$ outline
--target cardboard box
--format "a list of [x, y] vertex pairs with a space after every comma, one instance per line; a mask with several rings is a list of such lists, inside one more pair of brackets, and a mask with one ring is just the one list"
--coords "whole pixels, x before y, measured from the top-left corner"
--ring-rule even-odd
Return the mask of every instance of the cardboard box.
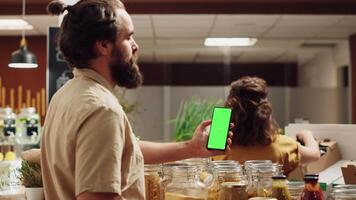
[[356, 162], [354, 161], [350, 161], [342, 167], [341, 168], [344, 179], [345, 184], [356, 184]]
[[320, 149], [324, 149], [326, 150], [325, 154], [322, 155], [318, 161], [312, 162], [302, 166], [297, 167], [297, 168], [288, 175], [288, 179], [291, 180], [303, 180], [304, 176], [304, 174], [309, 173], [319, 173], [332, 165], [341, 159], [341, 154], [336, 142], [332, 141], [325, 140], [319, 144]]

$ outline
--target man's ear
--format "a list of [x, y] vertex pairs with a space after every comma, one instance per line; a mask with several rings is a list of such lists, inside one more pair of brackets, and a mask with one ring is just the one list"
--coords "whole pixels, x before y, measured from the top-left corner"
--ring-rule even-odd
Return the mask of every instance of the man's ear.
[[111, 55], [112, 45], [109, 41], [108, 41], [102, 40], [104, 41], [96, 41], [94, 47], [96, 52], [98, 56], [104, 56]]

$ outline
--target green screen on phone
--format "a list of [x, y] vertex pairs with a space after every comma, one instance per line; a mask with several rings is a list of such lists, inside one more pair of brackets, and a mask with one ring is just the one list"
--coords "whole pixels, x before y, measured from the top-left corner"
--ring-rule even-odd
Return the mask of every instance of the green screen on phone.
[[231, 114], [232, 110], [230, 108], [216, 107], [215, 107], [213, 112], [212, 123], [210, 128], [210, 132], [207, 147], [208, 149], [225, 150], [226, 146], [226, 142], [229, 129]]

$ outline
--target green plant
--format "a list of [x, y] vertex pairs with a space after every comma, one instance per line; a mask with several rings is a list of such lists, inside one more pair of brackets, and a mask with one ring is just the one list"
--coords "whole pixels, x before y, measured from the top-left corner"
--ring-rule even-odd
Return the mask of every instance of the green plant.
[[183, 141], [191, 139], [194, 132], [196, 128], [203, 120], [210, 119], [212, 115], [213, 109], [216, 106], [221, 106], [222, 102], [221, 100], [201, 99], [194, 97], [182, 103], [179, 109], [177, 116], [171, 122], [175, 124], [174, 133], [174, 141]]
[[21, 163], [21, 167], [18, 169], [19, 173], [19, 179], [24, 186], [30, 188], [39, 187], [43, 187], [40, 164], [34, 162], [30, 162], [26, 160], [23, 160]]

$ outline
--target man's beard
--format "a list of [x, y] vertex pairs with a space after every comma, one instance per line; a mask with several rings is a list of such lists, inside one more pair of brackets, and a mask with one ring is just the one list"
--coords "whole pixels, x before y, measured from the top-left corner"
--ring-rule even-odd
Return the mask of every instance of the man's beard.
[[133, 89], [139, 87], [143, 82], [143, 76], [140, 71], [137, 62], [137, 55], [133, 55], [133, 57], [127, 63], [124, 59], [119, 49], [115, 48], [112, 53], [112, 59], [109, 64], [110, 69], [112, 78], [116, 83], [119, 86], [124, 87], [129, 89]]

